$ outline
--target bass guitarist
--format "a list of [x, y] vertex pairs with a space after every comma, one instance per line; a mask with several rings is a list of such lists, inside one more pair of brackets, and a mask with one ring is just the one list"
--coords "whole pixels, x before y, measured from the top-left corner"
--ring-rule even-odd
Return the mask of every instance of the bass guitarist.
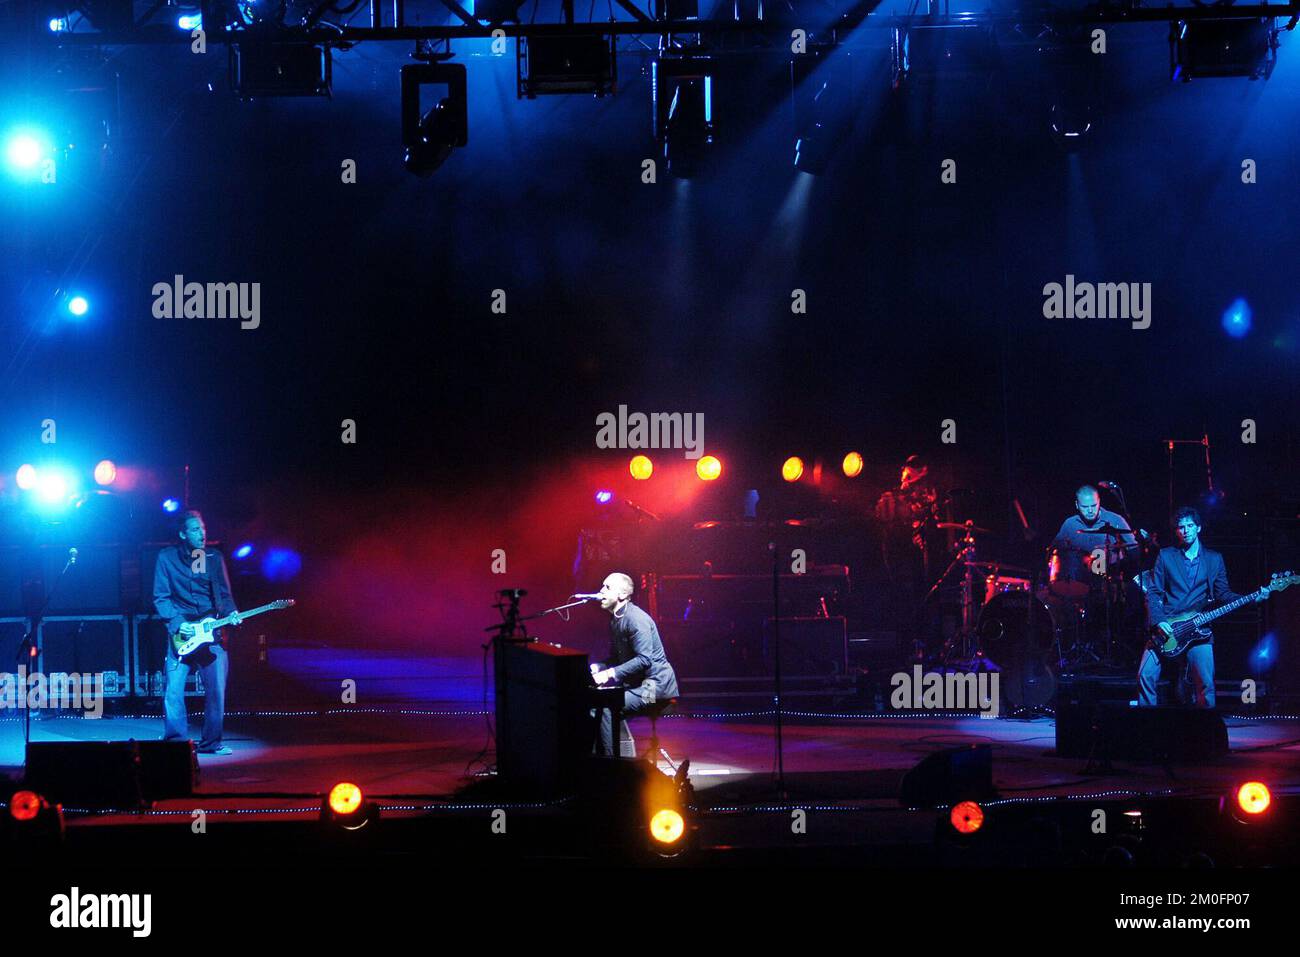
[[[1158, 631], [1153, 638], [1168, 638], [1174, 633], [1169, 619], [1182, 613], [1204, 611], [1212, 604], [1222, 604], [1242, 598], [1229, 587], [1224, 560], [1221, 554], [1204, 547], [1200, 541], [1201, 519], [1197, 509], [1185, 506], [1178, 509], [1175, 515], [1175, 529], [1178, 545], [1161, 549], [1151, 574], [1146, 597], [1148, 626]], [[1212, 634], [1206, 640], [1193, 645], [1178, 659], [1180, 669], [1185, 668], [1192, 680], [1195, 706], [1212, 709], [1215, 704], [1213, 640]], [[1145, 649], [1138, 670], [1139, 706], [1156, 706], [1156, 688], [1163, 663], [1152, 640]], [[1265, 588], [1254, 594], [1255, 601], [1262, 601], [1269, 595]]]

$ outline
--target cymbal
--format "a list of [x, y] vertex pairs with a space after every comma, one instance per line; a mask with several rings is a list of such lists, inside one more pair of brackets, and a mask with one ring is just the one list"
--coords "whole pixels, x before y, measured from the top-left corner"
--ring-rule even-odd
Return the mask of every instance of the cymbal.
[[969, 530], [974, 532], [985, 533], [990, 533], [989, 529], [963, 523], [949, 522], [937, 522], [936, 527], [943, 529]]
[[1076, 529], [1074, 534], [1099, 534], [1132, 535], [1136, 537], [1135, 533], [1130, 529], [1122, 529], [1106, 523], [1093, 528]]

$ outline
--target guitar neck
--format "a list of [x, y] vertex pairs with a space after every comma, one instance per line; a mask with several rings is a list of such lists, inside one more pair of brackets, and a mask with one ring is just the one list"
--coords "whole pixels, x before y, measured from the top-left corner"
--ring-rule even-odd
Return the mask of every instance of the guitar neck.
[[[244, 621], [250, 618], [275, 609], [277, 604], [273, 602], [237, 613]], [[234, 616], [233, 615], [222, 618], [214, 624], [214, 627], [220, 627], [229, 624]]]
[[1256, 599], [1254, 593], [1241, 597], [1228, 604], [1197, 616], [1195, 620], [1198, 626], [1207, 624], [1248, 604]]

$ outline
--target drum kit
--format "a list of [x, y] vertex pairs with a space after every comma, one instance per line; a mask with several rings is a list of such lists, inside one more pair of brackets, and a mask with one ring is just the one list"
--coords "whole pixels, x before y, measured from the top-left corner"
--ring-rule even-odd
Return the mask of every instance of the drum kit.
[[1106, 549], [1091, 550], [1059, 541], [1046, 549], [1043, 572], [1038, 575], [1025, 568], [980, 558], [976, 537], [989, 531], [969, 522], [940, 522], [937, 527], [958, 532], [954, 559], [926, 597], [934, 594], [960, 571], [960, 628], [942, 647], [943, 664], [962, 670], [999, 670], [1001, 695], [1012, 709], [1045, 707], [1055, 695], [1058, 674], [1126, 668], [1140, 647], [1143, 634], [1141, 593], [1129, 584], [1140, 561], [1139, 546], [1124, 545], [1122, 535], [1132, 539], [1134, 533], [1108, 525], [1086, 530], [1092, 535], [1105, 534]]

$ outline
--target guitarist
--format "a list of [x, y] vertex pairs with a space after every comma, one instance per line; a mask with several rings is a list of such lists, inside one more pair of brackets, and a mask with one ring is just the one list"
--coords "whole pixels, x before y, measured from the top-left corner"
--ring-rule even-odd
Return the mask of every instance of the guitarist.
[[[1196, 508], [1183, 506], [1175, 513], [1175, 529], [1178, 545], [1161, 549], [1151, 575], [1147, 598], [1148, 625], [1160, 632], [1154, 638], [1161, 639], [1172, 636], [1172, 628], [1168, 619], [1181, 613], [1206, 611], [1210, 604], [1221, 604], [1241, 598], [1229, 587], [1224, 560], [1220, 553], [1203, 547], [1200, 539], [1201, 519]], [[1184, 655], [1193, 685], [1196, 707], [1213, 708], [1215, 704], [1213, 647], [1212, 638], [1189, 647]], [[1163, 663], [1149, 641], [1138, 671], [1139, 701], [1140, 706], [1154, 706], [1156, 702], [1156, 687]], [[1254, 597], [1261, 602], [1268, 595], [1262, 588]]]
[[205, 690], [205, 710], [202, 736], [197, 750], [204, 754], [227, 755], [233, 752], [222, 743], [225, 692], [228, 672], [228, 657], [218, 630], [216, 640], [199, 648], [182, 659], [177, 654], [174, 642], [178, 634], [187, 637], [195, 634], [194, 622], [210, 616], [219, 617], [235, 614], [232, 624], [240, 623], [233, 600], [224, 559], [219, 551], [206, 547], [206, 527], [199, 511], [189, 510], [181, 518], [178, 547], [165, 549], [159, 553], [154, 576], [154, 604], [158, 614], [166, 621], [168, 636], [164, 686], [164, 740], [185, 740], [189, 738], [184, 694], [185, 684], [191, 669], [199, 670]]

